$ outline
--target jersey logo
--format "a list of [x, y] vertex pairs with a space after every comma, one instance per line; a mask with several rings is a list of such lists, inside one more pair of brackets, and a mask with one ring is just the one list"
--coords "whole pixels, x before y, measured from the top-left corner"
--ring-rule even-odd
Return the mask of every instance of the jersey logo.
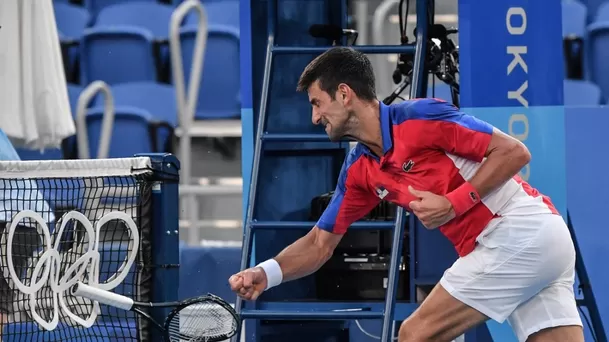
[[414, 162], [412, 160], [408, 160], [410, 161], [404, 163], [402, 166], [402, 170], [405, 172], [410, 172], [414, 165]]
[[380, 186], [378, 187], [376, 187], [375, 190], [377, 194], [377, 195], [380, 199], [384, 199], [389, 193], [384, 187]]

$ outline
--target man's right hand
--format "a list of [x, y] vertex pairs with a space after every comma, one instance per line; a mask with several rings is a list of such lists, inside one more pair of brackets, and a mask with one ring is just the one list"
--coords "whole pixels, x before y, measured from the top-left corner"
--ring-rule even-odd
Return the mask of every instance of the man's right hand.
[[259, 267], [252, 268], [249, 268], [234, 275], [229, 278], [229, 283], [232, 290], [234, 292], [240, 297], [246, 300], [256, 300], [267, 287], [267, 276], [263, 269]]

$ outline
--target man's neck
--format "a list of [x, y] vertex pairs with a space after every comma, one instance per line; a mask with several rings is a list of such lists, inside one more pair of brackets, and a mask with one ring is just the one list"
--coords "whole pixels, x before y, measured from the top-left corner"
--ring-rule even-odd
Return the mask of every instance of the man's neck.
[[373, 153], [379, 157], [383, 156], [383, 142], [381, 130], [380, 105], [378, 101], [364, 103], [362, 106], [356, 113], [357, 122], [353, 130], [349, 135], [359, 142], [367, 146]]

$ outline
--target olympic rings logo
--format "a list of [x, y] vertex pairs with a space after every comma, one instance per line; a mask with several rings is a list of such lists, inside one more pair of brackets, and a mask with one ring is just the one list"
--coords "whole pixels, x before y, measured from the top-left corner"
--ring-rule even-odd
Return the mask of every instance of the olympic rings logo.
[[[127, 213], [119, 211], [109, 212], [99, 219], [94, 226], [85, 215], [76, 211], [69, 211], [61, 217], [56, 239], [52, 239], [49, 228], [40, 214], [30, 210], [23, 210], [15, 215], [8, 229], [8, 237], [5, 245], [7, 266], [8, 272], [14, 285], [20, 292], [29, 297], [31, 316], [41, 327], [47, 330], [54, 330], [59, 323], [59, 308], [69, 317], [82, 326], [88, 328], [94, 324], [99, 311], [99, 302], [93, 302], [93, 309], [85, 320], [75, 314], [66, 303], [66, 297], [70, 296], [71, 287], [86, 277], [89, 284], [98, 288], [110, 291], [117, 287], [126, 277], [137, 256], [139, 245], [139, 234], [136, 223]], [[125, 260], [119, 269], [104, 283], [99, 283], [100, 259], [99, 249], [101, 228], [111, 220], [122, 220], [130, 232], [129, 247]], [[18, 225], [25, 218], [31, 218], [37, 222], [38, 235], [43, 237], [44, 250], [38, 257], [38, 262], [34, 265], [28, 285], [21, 281], [15, 269], [12, 254], [14, 236]], [[62, 258], [64, 263], [69, 259], [68, 253], [72, 254], [76, 251], [70, 250], [63, 253], [58, 252], [64, 230], [71, 220], [77, 221], [86, 230], [86, 250], [62, 273]], [[52, 318], [48, 322], [36, 312], [38, 292], [46, 286], [50, 287], [52, 294]]]

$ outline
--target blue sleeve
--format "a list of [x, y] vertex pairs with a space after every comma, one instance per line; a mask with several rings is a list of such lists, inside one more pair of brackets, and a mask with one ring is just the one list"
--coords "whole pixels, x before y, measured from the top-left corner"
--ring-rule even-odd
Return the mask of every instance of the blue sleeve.
[[380, 199], [373, 194], [365, 191], [363, 187], [359, 184], [361, 177], [361, 165], [360, 158], [364, 158], [356, 147], [346, 158], [341, 170], [337, 185], [332, 198], [328, 206], [318, 221], [316, 226], [321, 229], [337, 234], [344, 234], [352, 223], [360, 219], [370, 212], [370, 210], [380, 202]]

